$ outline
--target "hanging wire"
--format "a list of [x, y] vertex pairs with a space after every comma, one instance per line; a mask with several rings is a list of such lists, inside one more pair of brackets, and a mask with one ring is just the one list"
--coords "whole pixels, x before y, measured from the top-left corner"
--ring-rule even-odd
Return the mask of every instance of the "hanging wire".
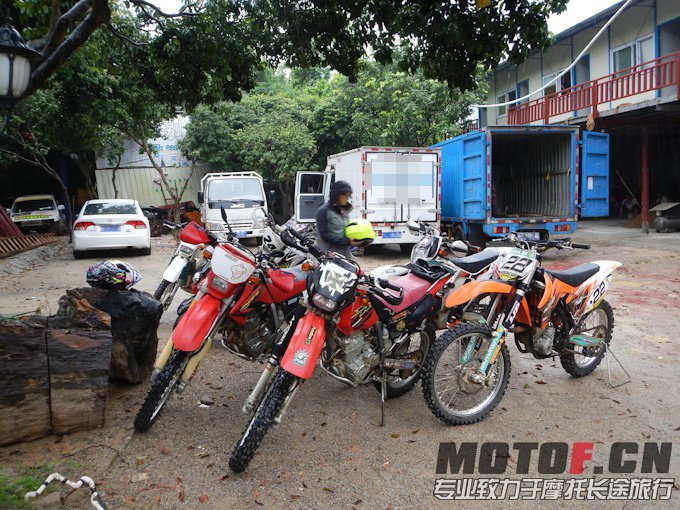
[[573, 68], [578, 62], [588, 51], [600, 36], [620, 14], [623, 10], [631, 4], [634, 0], [627, 0], [619, 9], [598, 32], [571, 64], [551, 80], [536, 90], [522, 97], [501, 103], [491, 104], [476, 104], [470, 106], [477, 108], [491, 108], [516, 104], [544, 90], [554, 83]]

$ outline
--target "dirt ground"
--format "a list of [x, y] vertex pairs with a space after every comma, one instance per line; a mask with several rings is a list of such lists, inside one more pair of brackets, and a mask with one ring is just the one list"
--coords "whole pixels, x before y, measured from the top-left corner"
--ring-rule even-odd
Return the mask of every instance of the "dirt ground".
[[[584, 222], [573, 239], [592, 244], [592, 250], [545, 254], [544, 267], [561, 269], [592, 260], [621, 260], [608, 296], [616, 317], [612, 346], [633, 381], [614, 390], [608, 385], [606, 362], [587, 378], [575, 379], [566, 374], [557, 360], [536, 361], [530, 354], [520, 354], [510, 340], [512, 371], [509, 388], [502, 402], [485, 421], [472, 426], [448, 427], [435, 418], [425, 405], [419, 386], [402, 398], [387, 402], [386, 425], [381, 428], [379, 395], [373, 387], [349, 388], [318, 371], [299, 391], [281, 425], [267, 436], [246, 474], [230, 473], [227, 460], [247, 421], [240, 408], [263, 366], [240, 360], [220, 348], [214, 348], [183, 395], [173, 395], [149, 433], [135, 433], [131, 424], [149, 385], [110, 387], [105, 428], [0, 448], [0, 469], [46, 463], [73, 479], [86, 474], [96, 480], [107, 508], [237, 508], [379, 508], [543, 508], [546, 504], [534, 501], [445, 503], [432, 497], [436, 478], [457, 478], [435, 473], [440, 442], [539, 442], [594, 442], [593, 461], [587, 461], [583, 477], [591, 477], [595, 466], [605, 466], [604, 477], [618, 478], [606, 470], [609, 448], [613, 442], [643, 442], [672, 442], [674, 447], [669, 474], [637, 474], [625, 476], [678, 478], [670, 501], [558, 501], [559, 508], [635, 509], [640, 508], [679, 508], [680, 453], [680, 372], [677, 368], [680, 344], [674, 332], [680, 306], [680, 234], [646, 234], [620, 227], [616, 222]], [[66, 289], [83, 285], [86, 268], [97, 259], [73, 260], [69, 245], [63, 243], [0, 261], [0, 316], [39, 309], [44, 313], [56, 312], [58, 298]], [[153, 254], [148, 257], [117, 256], [133, 263], [144, 276], [137, 289], [153, 292], [173, 250], [173, 240], [167, 236], [153, 241]], [[365, 268], [404, 260], [398, 250], [388, 249], [360, 261]], [[159, 349], [169, 335], [174, 313], [173, 309], [162, 316]], [[500, 475], [466, 475], [518, 479], [515, 453], [510, 454], [508, 472]], [[68, 508], [89, 508], [85, 492], [67, 497]], [[620, 381], [624, 373], [612, 363], [612, 378]], [[199, 400], [207, 396], [215, 405], [199, 407]], [[536, 458], [532, 458], [529, 476], [536, 475]]]

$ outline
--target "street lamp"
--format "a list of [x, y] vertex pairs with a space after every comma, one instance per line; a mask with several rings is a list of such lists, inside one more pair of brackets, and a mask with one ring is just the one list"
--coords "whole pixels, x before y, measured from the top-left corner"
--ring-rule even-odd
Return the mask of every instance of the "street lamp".
[[9, 117], [9, 112], [26, 91], [30, 83], [31, 67], [31, 61], [36, 59], [40, 54], [27, 46], [19, 33], [13, 26], [6, 24], [0, 28], [0, 107], [3, 112], [3, 121], [0, 130], [0, 134], [4, 133]]

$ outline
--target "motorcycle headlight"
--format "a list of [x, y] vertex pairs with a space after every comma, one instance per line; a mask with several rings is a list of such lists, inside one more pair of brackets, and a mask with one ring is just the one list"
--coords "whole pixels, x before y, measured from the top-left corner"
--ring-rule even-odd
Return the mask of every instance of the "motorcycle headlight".
[[332, 300], [321, 295], [317, 293], [312, 298], [313, 304], [321, 310], [327, 312], [333, 312], [337, 307], [337, 303]]
[[411, 262], [415, 262], [420, 259], [424, 259], [428, 260], [432, 258], [436, 252], [432, 253], [434, 249], [436, 244], [432, 237], [427, 236], [422, 238], [414, 247], [411, 254]]
[[226, 280], [218, 276], [214, 276], [211, 281], [210, 286], [219, 292], [223, 293], [226, 292], [229, 286], [229, 282]]
[[182, 245], [179, 249], [180, 254], [186, 257], [189, 257], [193, 255], [195, 250], [193, 247], [186, 245]]

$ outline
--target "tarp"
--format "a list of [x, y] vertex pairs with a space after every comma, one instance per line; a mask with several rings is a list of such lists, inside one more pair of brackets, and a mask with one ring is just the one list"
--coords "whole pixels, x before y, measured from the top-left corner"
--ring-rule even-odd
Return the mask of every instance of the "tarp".
[[20, 230], [11, 220], [4, 207], [0, 207], [0, 237], [7, 237], [18, 236], [22, 235]]

